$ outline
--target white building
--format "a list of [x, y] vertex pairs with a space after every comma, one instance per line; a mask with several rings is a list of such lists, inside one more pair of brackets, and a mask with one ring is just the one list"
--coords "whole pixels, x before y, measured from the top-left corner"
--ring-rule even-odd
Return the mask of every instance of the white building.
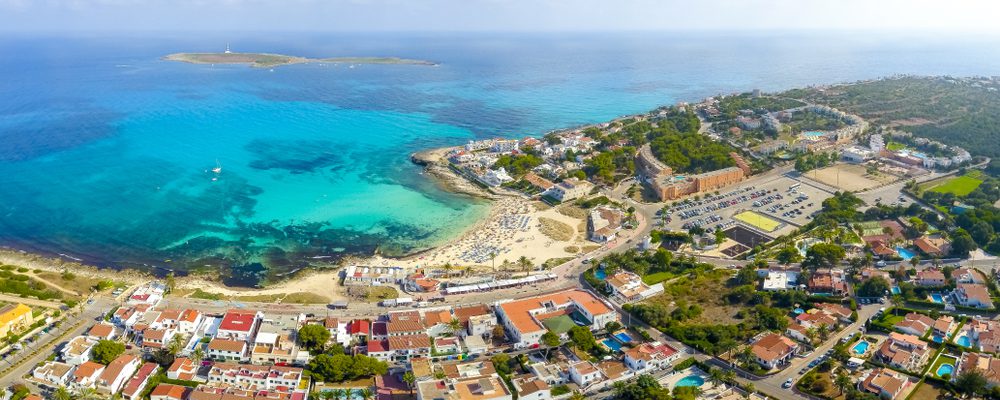
[[667, 368], [671, 363], [679, 358], [682, 355], [669, 345], [658, 342], [652, 342], [650, 343], [644, 343], [640, 345], [624, 351], [624, 356], [623, 360], [626, 366], [631, 370], [637, 373]]
[[39, 367], [35, 368], [32, 372], [32, 376], [36, 379], [55, 386], [65, 386], [70, 382], [75, 366], [73, 365], [56, 361], [49, 361]]
[[591, 292], [578, 289], [572, 289], [559, 292], [516, 300], [497, 303], [495, 308], [500, 322], [504, 327], [515, 347], [522, 348], [538, 344], [542, 336], [548, 329], [541, 323], [545, 318], [557, 317], [567, 311], [575, 311], [589, 322], [589, 328], [596, 331], [602, 329], [609, 322], [618, 320], [618, 316], [615, 310]]
[[303, 369], [295, 367], [273, 366], [260, 366], [220, 362], [213, 365], [208, 374], [208, 383], [212, 385], [234, 387], [244, 389], [249, 389], [273, 391], [279, 388], [288, 388], [292, 390], [299, 388], [302, 378]]
[[613, 295], [619, 297], [625, 302], [631, 302], [638, 301], [663, 293], [663, 288], [662, 283], [651, 285], [645, 284], [639, 276], [633, 273], [624, 271], [620, 271], [609, 277], [605, 281], [607, 285], [612, 291]]
[[592, 183], [585, 181], [581, 181], [575, 178], [568, 178], [558, 183], [542, 194], [551, 197], [561, 202], [569, 201], [586, 196], [594, 188]]
[[487, 170], [479, 179], [480, 181], [488, 186], [497, 187], [505, 183], [513, 181], [513, 179], [502, 166], [500, 168], [493, 170]]
[[344, 285], [349, 286], [371, 286], [399, 284], [402, 280], [406, 278], [406, 271], [401, 267], [396, 266], [384, 267], [350, 265], [344, 271]]
[[603, 380], [603, 376], [601, 372], [594, 364], [589, 361], [580, 361], [570, 365], [569, 370], [569, 376], [572, 381], [582, 388], [585, 388], [592, 384]]
[[107, 395], [119, 393], [128, 380], [138, 369], [141, 364], [140, 359], [134, 355], [124, 354], [118, 357], [110, 363], [101, 374], [96, 383], [99, 392]]

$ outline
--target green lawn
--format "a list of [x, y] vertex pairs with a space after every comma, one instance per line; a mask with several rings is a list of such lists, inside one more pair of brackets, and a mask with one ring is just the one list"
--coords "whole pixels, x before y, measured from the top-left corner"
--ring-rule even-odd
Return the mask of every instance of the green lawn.
[[553, 317], [543, 320], [542, 323], [547, 329], [557, 334], [561, 334], [567, 332], [576, 325], [570, 317], [566, 315], [561, 315], [559, 316]]
[[971, 170], [964, 175], [940, 180], [935, 180], [921, 185], [921, 190], [928, 190], [940, 193], [951, 193], [957, 196], [964, 196], [970, 193], [978, 187], [983, 181], [982, 176], [982, 172], [977, 170]]
[[672, 273], [664, 271], [654, 273], [645, 275], [642, 278], [643, 282], [648, 285], [652, 285], [664, 281], [673, 277]]
[[901, 143], [897, 142], [890, 142], [886, 144], [886, 149], [893, 151], [903, 150], [907, 148], [907, 146]]
[[958, 359], [954, 356], [947, 354], [941, 354], [934, 363], [928, 371], [929, 374], [936, 377], [941, 378], [937, 373], [938, 368], [943, 364], [950, 364], [953, 368], [958, 364]]

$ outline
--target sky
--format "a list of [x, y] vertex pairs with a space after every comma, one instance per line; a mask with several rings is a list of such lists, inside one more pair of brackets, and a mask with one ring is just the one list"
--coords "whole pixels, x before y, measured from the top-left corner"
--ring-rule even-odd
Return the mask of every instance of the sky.
[[374, 31], [562, 32], [567, 31], [720, 31], [763, 30], [935, 31], [1000, 33], [1000, 25], [993, 20], [1000, 14], [1000, 2], [984, 0], [593, 0], [0, 0], [0, 30], [28, 32], [63, 31], [269, 31], [365, 32]]

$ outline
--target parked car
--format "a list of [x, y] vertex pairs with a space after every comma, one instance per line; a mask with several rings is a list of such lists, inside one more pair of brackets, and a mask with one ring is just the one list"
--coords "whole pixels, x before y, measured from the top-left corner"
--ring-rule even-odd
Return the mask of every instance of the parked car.
[[793, 379], [789, 378], [782, 384], [782, 387], [786, 389], [791, 388], [793, 383]]

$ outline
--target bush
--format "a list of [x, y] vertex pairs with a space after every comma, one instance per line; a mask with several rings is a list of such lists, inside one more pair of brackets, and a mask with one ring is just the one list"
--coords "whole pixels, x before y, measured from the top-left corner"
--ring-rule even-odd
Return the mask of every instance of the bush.
[[550, 391], [551, 396], [557, 396], [568, 393], [572, 390], [566, 385], [561, 385], [553, 387]]
[[29, 269], [24, 267], [19, 267], [18, 269], [17, 267], [17, 272], [21, 273], [25, 273], [29, 271]]

